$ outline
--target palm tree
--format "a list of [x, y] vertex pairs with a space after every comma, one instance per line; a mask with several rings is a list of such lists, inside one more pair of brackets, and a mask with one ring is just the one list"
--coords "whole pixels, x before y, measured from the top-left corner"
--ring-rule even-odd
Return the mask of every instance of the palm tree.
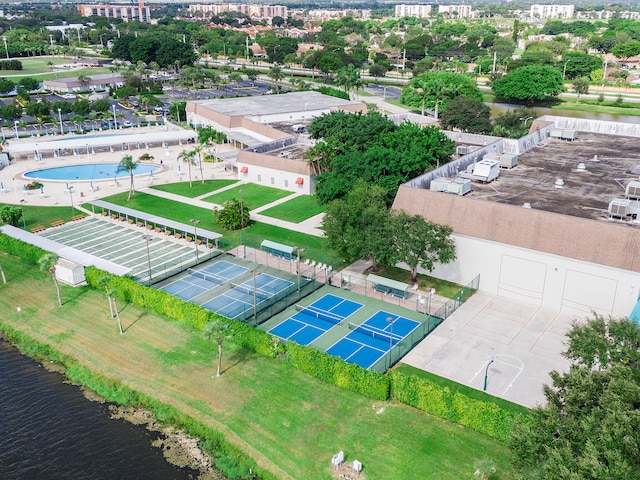
[[48, 253], [39, 258], [38, 263], [41, 271], [47, 271], [51, 273], [56, 288], [58, 300], [58, 306], [62, 306], [60, 290], [58, 282], [55, 274], [56, 268], [56, 264], [58, 260], [58, 256], [53, 253]]
[[204, 144], [197, 144], [191, 152], [192, 155], [198, 155], [200, 173], [201, 175], [201, 183], [204, 184], [204, 180], [202, 162], [202, 152], [204, 148]]
[[276, 90], [279, 94], [280, 88], [279, 82], [283, 79], [282, 71], [280, 67], [274, 66], [269, 69], [269, 70], [267, 74], [269, 77], [273, 79], [276, 86]]
[[130, 187], [129, 194], [127, 198], [127, 203], [131, 198], [134, 192], [134, 171], [137, 167], [138, 163], [134, 161], [131, 155], [127, 155], [123, 156], [118, 166], [116, 173], [123, 172], [129, 172], [130, 178]]
[[178, 160], [182, 160], [183, 162], [187, 163], [188, 167], [188, 172], [189, 178], [190, 188], [192, 187], [191, 168], [191, 166], [195, 164], [192, 151], [188, 151], [184, 150], [177, 156]]
[[219, 320], [212, 321], [205, 326], [204, 335], [206, 339], [213, 337], [215, 337], [218, 347], [218, 355], [217, 372], [216, 377], [221, 376], [222, 354], [222, 346], [225, 339], [231, 339], [231, 335], [227, 334], [230, 327], [230, 325]]
[[115, 315], [117, 318], [119, 329], [120, 334], [124, 334], [122, 327], [121, 319], [119, 313], [115, 297], [109, 287], [110, 276], [106, 274], [102, 274], [97, 280], [97, 284], [104, 287], [106, 291], [107, 296], [110, 310], [110, 316], [112, 319]]
[[80, 74], [77, 78], [77, 79], [81, 84], [82, 87], [84, 87], [88, 84], [90, 79], [88, 76]]

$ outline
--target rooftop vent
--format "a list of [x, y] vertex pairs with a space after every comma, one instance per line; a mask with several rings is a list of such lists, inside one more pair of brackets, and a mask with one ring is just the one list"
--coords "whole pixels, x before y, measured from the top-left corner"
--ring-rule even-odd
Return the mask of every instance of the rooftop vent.
[[583, 162], [579, 163], [577, 167], [577, 171], [582, 172], [586, 171], [586, 167], [585, 163], [581, 163]]
[[531, 209], [532, 208], [531, 203], [527, 202], [525, 202], [522, 207], [527, 209]]
[[595, 154], [591, 160], [596, 162], [600, 161], [599, 160], [597, 153], [596, 156]]
[[564, 183], [563, 179], [559, 178], [557, 180], [556, 178], [555, 185], [554, 183], [555, 188], [561, 189], [564, 188]]

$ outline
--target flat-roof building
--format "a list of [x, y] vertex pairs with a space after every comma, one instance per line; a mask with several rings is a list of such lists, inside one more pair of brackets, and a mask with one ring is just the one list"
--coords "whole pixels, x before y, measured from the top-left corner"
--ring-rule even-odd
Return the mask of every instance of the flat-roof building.
[[151, 17], [150, 8], [139, 1], [138, 5], [126, 5], [92, 4], [83, 4], [77, 5], [77, 10], [83, 17], [96, 16], [121, 19], [126, 22], [136, 20], [142, 22], [151, 22]]

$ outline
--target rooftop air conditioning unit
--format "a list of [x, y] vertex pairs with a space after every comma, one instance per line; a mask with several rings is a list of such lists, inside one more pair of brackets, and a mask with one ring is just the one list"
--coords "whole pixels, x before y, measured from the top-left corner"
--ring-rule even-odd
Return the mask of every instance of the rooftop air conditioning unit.
[[460, 155], [465, 155], [471, 153], [472, 151], [471, 147], [466, 145], [461, 145], [457, 147], [457, 154]]
[[561, 134], [561, 138], [564, 140], [568, 140], [572, 141], [577, 139], [578, 137], [578, 132], [577, 130], [569, 129], [563, 129]]
[[626, 196], [631, 199], [640, 199], [640, 181], [631, 181], [626, 187], [625, 192]]
[[448, 186], [450, 182], [451, 184], [451, 178], [440, 177], [432, 180], [430, 184], [430, 191], [447, 192], [448, 190]]
[[469, 179], [459, 178], [455, 178], [448, 184], [446, 192], [462, 196], [471, 191], [471, 182]]
[[609, 213], [612, 217], [623, 218], [627, 217], [630, 214], [629, 211], [632, 201], [627, 199], [621, 198], [615, 198], [609, 203], [608, 210]]
[[562, 136], [563, 130], [558, 128], [554, 128], [550, 130], [550, 137], [553, 138], [558, 138], [558, 139], [562, 138]]
[[501, 168], [510, 169], [516, 166], [518, 161], [518, 156], [511, 154], [502, 154], [497, 156], [496, 160], [497, 159]]
[[487, 183], [491, 182], [496, 179], [499, 175], [499, 168], [500, 170], [499, 162], [495, 160], [485, 160], [483, 159], [475, 164], [473, 171], [473, 179], [481, 181]]

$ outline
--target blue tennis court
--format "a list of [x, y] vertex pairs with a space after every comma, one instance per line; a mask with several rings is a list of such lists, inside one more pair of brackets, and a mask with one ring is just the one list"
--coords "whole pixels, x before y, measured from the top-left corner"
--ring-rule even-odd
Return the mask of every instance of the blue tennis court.
[[222, 260], [197, 270], [191, 269], [187, 269], [188, 275], [161, 288], [163, 291], [188, 301], [203, 293], [207, 292], [248, 271], [248, 268]]
[[420, 325], [419, 322], [384, 311], [379, 311], [360, 325], [349, 324], [350, 333], [326, 350], [328, 354], [340, 357], [349, 363], [357, 364], [368, 369], [373, 365], [393, 347], [401, 341]]
[[327, 331], [336, 325], [342, 324], [345, 319], [360, 309], [363, 305], [331, 294], [327, 294], [308, 306], [304, 307], [296, 306], [296, 313], [273, 328], [268, 332], [286, 340], [291, 340], [301, 345], [308, 345]]
[[265, 273], [261, 273], [239, 285], [231, 283], [231, 289], [203, 304], [202, 306], [219, 314], [231, 319], [236, 318], [244, 313], [248, 310], [253, 310], [255, 305], [256, 310], [260, 311], [259, 305], [266, 300], [271, 298], [288, 289], [294, 283]]

